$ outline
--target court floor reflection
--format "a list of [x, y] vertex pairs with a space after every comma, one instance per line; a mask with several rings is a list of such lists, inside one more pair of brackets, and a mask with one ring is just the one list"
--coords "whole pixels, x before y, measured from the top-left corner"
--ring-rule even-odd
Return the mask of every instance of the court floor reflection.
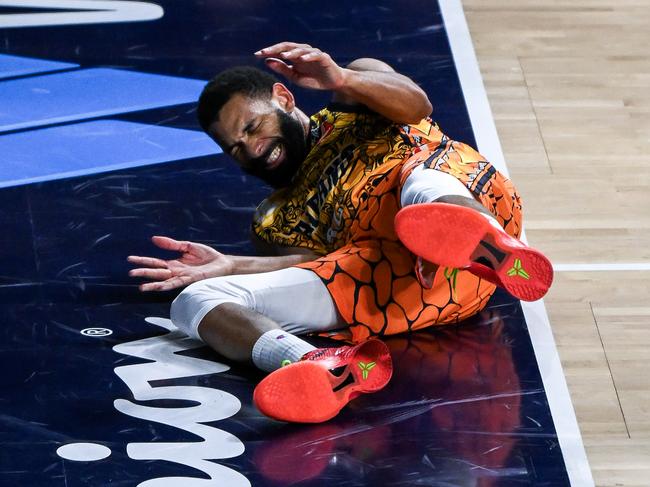
[[522, 399], [541, 391], [523, 389], [513, 361], [513, 340], [507, 330], [508, 311], [515, 308], [511, 305], [487, 310], [468, 323], [387, 339], [395, 365], [394, 376], [387, 388], [374, 396], [366, 396], [353, 401], [345, 412], [333, 422], [315, 426], [284, 426], [266, 434], [264, 443], [256, 445], [252, 463], [263, 479], [275, 485], [320, 484], [326, 479], [339, 485], [426, 485], [487, 486], [506, 485], [504, 481], [526, 482], [535, 473], [529, 471], [526, 464], [527, 453], [519, 448], [522, 439]]

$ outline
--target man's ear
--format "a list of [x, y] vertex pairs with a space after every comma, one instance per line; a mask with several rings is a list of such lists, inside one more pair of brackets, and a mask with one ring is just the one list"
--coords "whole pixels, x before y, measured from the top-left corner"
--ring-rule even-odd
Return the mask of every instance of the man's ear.
[[281, 83], [278, 82], [273, 85], [272, 92], [272, 99], [279, 104], [281, 108], [285, 111], [289, 113], [293, 112], [295, 105], [295, 100], [293, 95], [287, 87]]

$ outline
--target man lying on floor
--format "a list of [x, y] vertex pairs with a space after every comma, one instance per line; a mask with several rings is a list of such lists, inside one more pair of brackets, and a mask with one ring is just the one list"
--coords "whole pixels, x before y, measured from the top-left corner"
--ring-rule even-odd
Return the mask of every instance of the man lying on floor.
[[[414, 82], [377, 59], [361, 58], [342, 68], [328, 54], [308, 45], [283, 42], [254, 53], [271, 69], [301, 87], [333, 91], [332, 104], [310, 117], [297, 108], [292, 92], [270, 74], [251, 67], [235, 67], [222, 72], [206, 85], [199, 100], [198, 115], [201, 126], [246, 173], [259, 177], [276, 189], [257, 209], [252, 231], [270, 256], [227, 256], [205, 245], [153, 236], [154, 245], [183, 254], [176, 261], [134, 256], [129, 261], [140, 266], [129, 274], [153, 281], [141, 285], [141, 291], [167, 290], [188, 285], [171, 305], [173, 324], [233, 361], [249, 361], [270, 374], [255, 388], [254, 401], [262, 412], [279, 420], [320, 423], [336, 415], [358, 393], [379, 391], [389, 380], [393, 369], [387, 347], [377, 337], [462, 321], [483, 309], [498, 284], [524, 301], [542, 298], [552, 281], [552, 268], [546, 257], [518, 240], [521, 230], [521, 201], [512, 183], [471, 147], [449, 139], [429, 117], [432, 107], [425, 93]], [[317, 350], [299, 336], [320, 332], [356, 345]]]

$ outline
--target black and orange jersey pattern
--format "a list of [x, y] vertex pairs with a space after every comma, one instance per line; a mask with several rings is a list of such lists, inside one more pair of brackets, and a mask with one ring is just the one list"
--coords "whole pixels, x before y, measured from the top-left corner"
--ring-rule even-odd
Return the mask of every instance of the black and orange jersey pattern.
[[290, 187], [274, 193], [260, 205], [254, 219], [253, 230], [260, 239], [274, 245], [309, 248], [323, 257], [299, 266], [313, 271], [323, 280], [343, 317], [350, 326], [347, 338], [356, 343], [373, 335], [393, 334], [434, 325], [457, 322], [475, 314], [485, 306], [495, 287], [466, 271], [455, 269], [435, 268], [431, 277], [432, 287], [428, 290], [420, 283], [415, 271], [415, 257], [399, 242], [394, 229], [393, 220], [398, 210], [401, 185], [415, 167], [421, 164], [430, 169], [444, 171], [457, 177], [488, 210], [498, 218], [508, 233], [518, 237], [521, 226], [521, 207], [519, 197], [511, 183], [470, 146], [448, 139], [431, 120], [426, 119], [415, 125], [399, 125], [371, 112], [354, 112], [326, 108], [311, 117], [312, 148]]
[[308, 248], [321, 255], [334, 251], [359, 236], [352, 234], [352, 227], [361, 209], [367, 206], [367, 200], [376, 193], [377, 186], [387, 177], [400, 168], [401, 163], [413, 153], [414, 148], [428, 142], [439, 143], [443, 135], [432, 121], [425, 120], [418, 126], [400, 126], [371, 112], [336, 111], [325, 109], [312, 116], [310, 133], [311, 149], [289, 188], [276, 192], [259, 205], [253, 223], [254, 233], [264, 241], [277, 245]]

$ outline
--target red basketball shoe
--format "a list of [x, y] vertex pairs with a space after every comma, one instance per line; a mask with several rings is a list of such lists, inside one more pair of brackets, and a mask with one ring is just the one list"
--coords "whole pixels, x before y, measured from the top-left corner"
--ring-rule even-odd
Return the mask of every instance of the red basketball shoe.
[[553, 269], [549, 260], [540, 252], [530, 247], [491, 224], [484, 216], [474, 209], [445, 203], [427, 203], [406, 206], [399, 211], [395, 218], [395, 229], [401, 241], [409, 250], [427, 261], [441, 266], [465, 269], [482, 278], [501, 286], [514, 296], [525, 301], [533, 301], [541, 298], [545, 295], [553, 280]]
[[318, 423], [331, 419], [350, 401], [362, 393], [376, 392], [387, 384], [392, 374], [392, 361], [387, 347], [381, 340], [371, 339], [357, 345], [332, 348], [316, 349], [306, 354], [301, 361], [286, 366], [273, 372], [263, 379], [255, 389], [253, 397], [255, 405], [263, 414], [282, 421], [306, 423]]

